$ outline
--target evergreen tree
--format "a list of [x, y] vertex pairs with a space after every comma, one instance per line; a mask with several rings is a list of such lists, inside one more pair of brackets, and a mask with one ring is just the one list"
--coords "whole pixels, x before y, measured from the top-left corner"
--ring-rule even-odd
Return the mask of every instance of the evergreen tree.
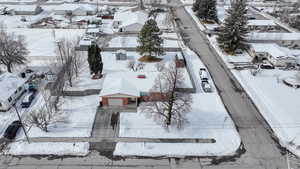
[[137, 46], [137, 50], [142, 56], [153, 57], [156, 55], [157, 56], [163, 54], [163, 50], [162, 43], [163, 45], [163, 40], [160, 36], [160, 30], [157, 25], [156, 21], [153, 19], [149, 19], [145, 24], [141, 30], [138, 36], [138, 40], [139, 46]]
[[100, 53], [101, 51], [97, 44], [92, 44], [88, 49], [88, 61], [91, 74], [102, 74], [103, 67], [102, 58]]
[[198, 0], [195, 2], [199, 1], [197, 5], [197, 3], [194, 4], [199, 6], [192, 9], [198, 9], [194, 12], [197, 12], [197, 16], [201, 19], [205, 21], [213, 21], [218, 22], [217, 12], [216, 5], [216, 0]]
[[217, 40], [219, 44], [219, 45], [225, 52], [234, 54], [237, 49], [245, 50], [248, 47], [246, 37], [248, 32], [247, 25], [248, 19], [246, 15], [247, 12], [245, 0], [236, 0], [236, 1], [227, 12], [229, 14], [228, 16], [221, 27]]
[[202, 0], [196, 0], [193, 4], [192, 8], [193, 12], [195, 12], [199, 10], [199, 5], [201, 1]]

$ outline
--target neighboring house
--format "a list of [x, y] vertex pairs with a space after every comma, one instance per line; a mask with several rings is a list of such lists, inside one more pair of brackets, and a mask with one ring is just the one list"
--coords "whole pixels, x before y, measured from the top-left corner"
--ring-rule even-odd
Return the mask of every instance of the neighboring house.
[[255, 43], [251, 44], [250, 52], [249, 52], [251, 56], [260, 58], [261, 59], [267, 59], [275, 66], [282, 66], [293, 65], [297, 64], [297, 59], [296, 57], [291, 55], [284, 50], [278, 45], [274, 43]]
[[126, 10], [122, 11], [116, 12], [114, 16], [113, 27], [115, 29], [119, 32], [139, 32], [142, 28], [145, 23], [148, 19], [148, 13], [144, 11], [137, 11]]
[[4, 8], [6, 9], [4, 10], [11, 14], [18, 15], [36, 15], [42, 12], [44, 10], [38, 5], [6, 5]]
[[100, 93], [100, 101], [102, 102], [102, 106], [120, 106], [133, 105], [137, 106], [138, 102], [138, 98], [140, 97], [140, 93], [136, 88], [136, 87], [126, 80], [121, 77], [115, 78], [109, 77], [104, 78], [103, 87]]
[[277, 27], [276, 23], [272, 20], [248, 20], [248, 29], [251, 30], [267, 31], [273, 30], [277, 29]]
[[22, 94], [25, 90], [25, 85], [26, 79], [20, 77], [16, 75], [9, 73], [5, 73], [0, 75], [0, 90], [1, 88], [0, 97], [0, 111], [5, 111], [9, 110], [12, 106]]
[[69, 4], [63, 3], [65, 4], [58, 5], [54, 10], [55, 14], [58, 15], [63, 15], [70, 14], [70, 13], [74, 16], [81, 16], [92, 15], [96, 14], [96, 8], [88, 4]]

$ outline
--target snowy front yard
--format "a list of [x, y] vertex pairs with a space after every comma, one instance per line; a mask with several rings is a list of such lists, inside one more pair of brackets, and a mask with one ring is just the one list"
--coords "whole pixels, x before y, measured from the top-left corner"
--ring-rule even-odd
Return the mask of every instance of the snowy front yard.
[[203, 67], [203, 63], [199, 60], [198, 56], [188, 49], [185, 50], [187, 63], [192, 72], [192, 77], [196, 83], [197, 93], [192, 94], [193, 100], [192, 109], [187, 115], [188, 123], [181, 129], [174, 127], [169, 128], [169, 132], [151, 118], [149, 118], [145, 112], [131, 113], [121, 113], [120, 118], [120, 128], [119, 137], [126, 137], [150, 138], [171, 139], [216, 139], [215, 143], [158, 143], [140, 142], [132, 143], [118, 142], [114, 154], [114, 155], [127, 156], [167, 156], [172, 157], [195, 156], [211, 156], [234, 155], [241, 143], [240, 137], [237, 131], [217, 92], [209, 93], [205, 93], [199, 89], [200, 87], [200, 78], [198, 74], [199, 67]]
[[[30, 128], [28, 133], [29, 137], [90, 137], [96, 113], [97, 107], [99, 104], [98, 100], [99, 100], [97, 95], [90, 95], [92, 96], [72, 97], [67, 97], [61, 98], [62, 106], [61, 111], [65, 113], [66, 118], [64, 122], [58, 122], [49, 126], [49, 132], [45, 132], [38, 128], [34, 126]], [[25, 139], [23, 132], [20, 132], [18, 139]]]

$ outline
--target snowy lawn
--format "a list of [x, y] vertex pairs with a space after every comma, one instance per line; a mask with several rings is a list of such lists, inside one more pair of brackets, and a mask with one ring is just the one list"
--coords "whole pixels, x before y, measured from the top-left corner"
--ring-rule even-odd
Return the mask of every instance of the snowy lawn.
[[[192, 111], [187, 114], [188, 123], [180, 130], [175, 127], [171, 127], [168, 132], [161, 125], [154, 122], [152, 118], [149, 118], [145, 112], [131, 113], [122, 113], [120, 116], [120, 128], [119, 137], [158, 138], [167, 138], [211, 139], [215, 139], [217, 143], [126, 143], [122, 142], [117, 144], [114, 154], [124, 156], [170, 156], [174, 157], [191, 156], [212, 156], [233, 155], [240, 146], [241, 140], [237, 131], [217, 92], [209, 93], [203, 93], [200, 88], [200, 79], [198, 73], [200, 67], [205, 67], [199, 59], [192, 51], [185, 47], [184, 52], [187, 63], [192, 72], [192, 77], [195, 81], [197, 90], [197, 93], [192, 95], [193, 97]], [[213, 83], [210, 79], [211, 85]]]
[[[297, 124], [300, 120], [299, 110], [300, 108], [299, 99], [300, 101], [300, 90], [289, 87], [282, 83], [282, 79], [288, 78], [295, 77], [296, 71], [285, 71], [276, 69], [274, 70], [263, 70], [256, 75], [258, 76], [252, 76], [249, 70], [238, 71], [233, 69], [231, 69], [232, 72], [238, 80], [258, 108], [260, 112], [264, 117], [273, 130], [275, 135], [279, 138], [279, 141], [282, 146], [287, 148], [296, 155], [300, 156], [300, 138], [299, 136], [300, 130], [297, 126]], [[215, 49], [221, 58], [222, 58], [229, 68], [233, 66], [228, 62], [245, 62], [250, 61], [251, 57], [246, 53], [242, 55], [236, 56], [230, 56], [226, 54], [218, 47], [215, 36], [211, 36], [209, 40], [211, 44]], [[195, 21], [200, 24], [195, 18], [194, 14], [190, 13]], [[202, 28], [200, 25], [199, 27], [201, 30]]]
[[68, 86], [67, 91], [84, 91], [88, 89], [102, 89], [103, 79], [105, 78], [97, 79], [92, 79], [92, 75], [90, 73], [89, 64], [88, 66], [87, 57], [87, 53], [85, 53], [83, 57], [83, 63], [79, 73], [78, 77], [76, 77], [73, 81], [73, 86], [71, 87]]
[[27, 142], [20, 141], [22, 142], [16, 142], [9, 144], [7, 148], [4, 150], [4, 154], [9, 155], [56, 155], [61, 156], [65, 155], [78, 156], [84, 156], [88, 155], [89, 151], [89, 143], [85, 142], [70, 143], [56, 142], [40, 142], [38, 143], [36, 142], [28, 144]]
[[[97, 108], [99, 104], [99, 99], [97, 95], [90, 95], [92, 96], [72, 97], [61, 97], [62, 107], [61, 111], [65, 112], [66, 119], [65, 122], [60, 122], [50, 125], [48, 129], [50, 132], [45, 132], [38, 128], [34, 126], [31, 127], [28, 133], [29, 137], [90, 137], [92, 129]], [[22, 131], [17, 138], [25, 139]]]
[[[137, 41], [138, 39], [138, 37], [136, 36], [119, 36], [114, 38], [109, 42], [108, 47], [136, 47], [139, 45]], [[161, 37], [162, 37], [164, 41], [163, 46], [163, 47], [168, 48], [178, 48], [178, 38], [176, 34], [174, 33], [163, 33]]]

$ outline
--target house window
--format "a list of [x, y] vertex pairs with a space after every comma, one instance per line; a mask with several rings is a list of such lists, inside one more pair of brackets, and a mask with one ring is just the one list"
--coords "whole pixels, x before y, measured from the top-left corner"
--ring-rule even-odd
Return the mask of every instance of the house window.
[[2, 103], [0, 101], [0, 107], [2, 107]]
[[17, 94], [18, 90], [17, 90], [13, 93]]
[[11, 102], [12, 100], [11, 96], [10, 98], [9, 96], [8, 101]]
[[22, 87], [19, 87], [18, 90], [21, 91], [22, 89]]

